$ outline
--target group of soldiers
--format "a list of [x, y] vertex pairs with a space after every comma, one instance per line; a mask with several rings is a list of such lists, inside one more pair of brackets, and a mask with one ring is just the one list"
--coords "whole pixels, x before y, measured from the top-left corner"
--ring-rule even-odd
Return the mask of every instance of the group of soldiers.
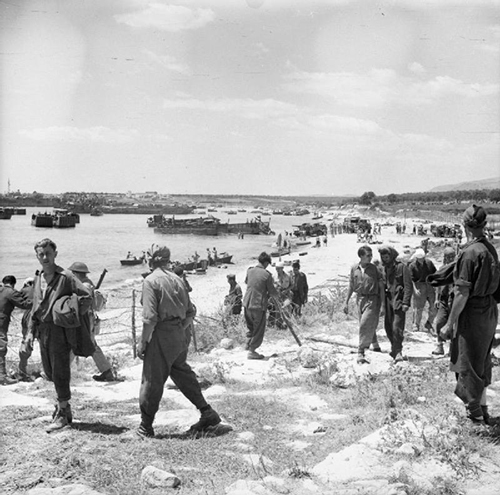
[[[300, 261], [296, 260], [291, 264], [292, 270], [286, 273], [284, 261], [275, 262], [276, 277], [269, 279], [274, 289], [263, 287], [254, 288], [255, 282], [251, 275], [256, 274], [251, 269], [247, 272], [245, 283], [248, 288], [247, 304], [245, 307], [243, 292], [234, 274], [227, 275], [229, 286], [229, 293], [225, 296], [224, 303], [227, 314], [231, 316], [233, 320], [241, 314], [243, 308], [249, 308], [254, 305], [252, 293], [257, 292], [262, 299], [267, 290], [266, 318], [269, 325], [285, 329], [288, 316], [293, 315], [297, 317], [301, 317], [303, 305], [307, 303], [308, 292], [309, 288], [306, 274], [301, 271]], [[261, 257], [269, 260], [266, 267], [272, 264], [270, 256], [266, 253], [261, 253]], [[259, 309], [263, 309], [263, 304], [258, 303]], [[263, 264], [259, 257], [259, 267]], [[244, 318], [248, 327], [248, 318]]]
[[[17, 307], [25, 310], [23, 317], [23, 348], [32, 350], [33, 340], [37, 339], [39, 344], [44, 378], [53, 382], [56, 394], [56, 406], [50, 423], [45, 430], [49, 433], [62, 429], [73, 423], [73, 414], [70, 403], [71, 395], [71, 362], [75, 356], [92, 356], [101, 373], [92, 377], [98, 381], [113, 381], [117, 379], [112, 367], [95, 340], [99, 324], [97, 312], [103, 309], [106, 300], [88, 277], [89, 271], [85, 262], [75, 262], [67, 270], [56, 264], [57, 246], [52, 240], [45, 238], [35, 244], [35, 255], [42, 268], [25, 285], [31, 289], [21, 292], [15, 290], [16, 279], [11, 276], [5, 277], [0, 289], [0, 326], [1, 385], [7, 385], [17, 381], [8, 376], [5, 364], [8, 326], [13, 309]], [[205, 400], [196, 376], [186, 361], [190, 335], [189, 329], [195, 312], [185, 281], [171, 270], [170, 251], [165, 247], [157, 247], [152, 253], [150, 261], [151, 272], [144, 278], [142, 295], [143, 313], [143, 328], [137, 347], [137, 355], [144, 360], [139, 400], [141, 420], [137, 433], [142, 437], [154, 437], [152, 425], [162, 397], [164, 385], [169, 375], [181, 391], [200, 411], [200, 420], [191, 427], [192, 432], [198, 432], [220, 423], [221, 419]], [[24, 360], [26, 353], [21, 359], [16, 379], [29, 379]]]
[[465, 404], [468, 418], [475, 424], [486, 425], [492, 422], [488, 408], [486, 391], [491, 382], [491, 353], [498, 317], [497, 305], [500, 300], [500, 268], [497, 252], [485, 234], [486, 219], [487, 215], [483, 207], [472, 205], [463, 214], [463, 226], [468, 242], [462, 246], [458, 254], [451, 246], [445, 249], [443, 255], [443, 265], [438, 271], [422, 247], [417, 249], [408, 263], [399, 258], [399, 254], [392, 246], [382, 246], [378, 249], [382, 266], [372, 263], [373, 253], [370, 246], [363, 246], [358, 249], [359, 262], [352, 267], [349, 279], [349, 286], [344, 311], [348, 314], [350, 297], [355, 293], [359, 319], [359, 333], [358, 364], [368, 363], [364, 353], [371, 347], [374, 352], [381, 352], [376, 333], [379, 317], [383, 315], [385, 331], [391, 346], [390, 354], [396, 364], [406, 358], [402, 355], [406, 314], [413, 302], [413, 330], [421, 330], [422, 315], [425, 304], [429, 304], [428, 317], [423, 327], [438, 337], [433, 355], [444, 355], [444, 342], [450, 340], [450, 369], [457, 378], [455, 393]]
[[[474, 424], [486, 425], [492, 422], [488, 408], [486, 391], [491, 382], [491, 350], [498, 318], [500, 267], [497, 252], [485, 235], [486, 211], [474, 204], [464, 212], [463, 223], [468, 240], [456, 257], [445, 250], [444, 266], [437, 270], [424, 251], [417, 249], [409, 265], [400, 259], [397, 251], [391, 246], [378, 247], [381, 267], [372, 262], [373, 252], [368, 244], [358, 249], [360, 261], [351, 268], [345, 311], [349, 311], [349, 299], [355, 292], [360, 324], [359, 334], [358, 363], [367, 363], [366, 351], [371, 347], [374, 352], [382, 352], [376, 334], [379, 316], [383, 313], [385, 330], [391, 346], [390, 354], [396, 364], [406, 358], [402, 355], [406, 314], [413, 300], [413, 329], [420, 329], [423, 305], [429, 303], [429, 315], [424, 327], [439, 334], [438, 346], [450, 339], [450, 368], [457, 377], [455, 393], [465, 404], [467, 415]], [[57, 248], [52, 240], [44, 239], [34, 245], [36, 257], [41, 266], [33, 280], [31, 296], [15, 292], [15, 278], [4, 278], [0, 293], [2, 315], [0, 341], [2, 383], [6, 384], [5, 360], [8, 324], [13, 306], [27, 310], [25, 341], [32, 346], [34, 336], [38, 339], [45, 377], [54, 383], [57, 403], [47, 432], [57, 431], [72, 423], [70, 372], [72, 355], [93, 356], [98, 349], [95, 340], [95, 288], [88, 278], [89, 270], [83, 262], [75, 262], [68, 271], [56, 264]], [[195, 373], [186, 361], [195, 309], [184, 280], [171, 270], [170, 250], [164, 245], [155, 248], [149, 261], [151, 272], [144, 278], [142, 291], [143, 325], [136, 351], [143, 364], [139, 401], [141, 420], [137, 433], [142, 437], [154, 437], [153, 423], [160, 404], [166, 380], [170, 377], [178, 388], [200, 412], [200, 419], [189, 430], [196, 433], [215, 427], [221, 422], [220, 416], [206, 401]], [[289, 307], [300, 317], [302, 304], [307, 302], [307, 277], [300, 270], [298, 260], [292, 264], [292, 273], [286, 274], [281, 263], [276, 263], [276, 281], [267, 269], [271, 264], [271, 256], [263, 251], [258, 258], [258, 264], [247, 270], [245, 281], [247, 287], [244, 296], [233, 275], [227, 276], [230, 287], [228, 303], [231, 312], [245, 312], [248, 359], [265, 359], [257, 350], [263, 342], [270, 305], [274, 305], [286, 323], [285, 309]], [[438, 308], [435, 312], [432, 286], [438, 287]], [[107, 370], [93, 378], [107, 380]], [[442, 354], [437, 346], [435, 354]]]
[[[33, 352], [34, 339], [38, 336], [35, 328], [32, 323], [32, 311], [34, 298], [35, 284], [38, 273], [35, 278], [30, 277], [25, 280], [20, 291], [15, 288], [17, 281], [13, 274], [4, 277], [0, 286], [0, 385], [7, 385], [22, 381], [30, 381], [34, 378], [28, 370], [28, 362]], [[88, 329], [95, 350], [91, 355], [100, 373], [92, 376], [95, 381], [115, 381], [117, 378], [111, 363], [98, 345], [95, 338], [99, 334], [100, 322], [98, 314], [106, 305], [106, 298], [94, 285], [88, 276], [90, 272], [86, 264], [82, 262], [75, 262], [67, 269], [90, 291], [91, 303], [88, 310]], [[9, 374], [6, 367], [6, 358], [8, 342], [8, 332], [12, 313], [15, 308], [24, 310], [21, 322], [22, 340], [19, 349], [19, 359], [17, 368]]]

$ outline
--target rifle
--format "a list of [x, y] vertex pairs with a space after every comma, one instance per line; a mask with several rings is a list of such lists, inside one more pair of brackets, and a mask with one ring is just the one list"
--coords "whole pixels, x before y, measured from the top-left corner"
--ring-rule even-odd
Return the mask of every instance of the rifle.
[[98, 290], [100, 287], [102, 283], [107, 272], [108, 272], [107, 269], [103, 269], [103, 270], [97, 283], [95, 287], [95, 290]]
[[276, 301], [278, 310], [282, 318], [290, 332], [299, 346], [303, 346], [298, 336], [293, 327], [293, 324], [291, 318], [285, 313], [284, 309], [285, 305], [283, 308], [279, 302], [280, 301]]

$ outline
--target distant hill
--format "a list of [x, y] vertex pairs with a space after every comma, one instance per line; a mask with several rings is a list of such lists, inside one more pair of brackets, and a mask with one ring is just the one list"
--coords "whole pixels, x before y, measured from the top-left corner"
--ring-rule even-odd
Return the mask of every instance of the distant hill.
[[494, 178], [465, 182], [454, 184], [445, 185], [436, 187], [430, 190], [430, 192], [440, 192], [457, 190], [468, 191], [466, 190], [487, 189], [500, 189], [500, 177], [494, 177]]

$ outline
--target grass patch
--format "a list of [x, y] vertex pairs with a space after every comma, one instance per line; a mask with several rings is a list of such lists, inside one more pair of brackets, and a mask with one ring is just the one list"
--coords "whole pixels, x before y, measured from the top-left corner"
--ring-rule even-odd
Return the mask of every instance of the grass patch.
[[[479, 474], [473, 456], [492, 456], [500, 435], [499, 429], [490, 429], [488, 434], [478, 435], [466, 425], [462, 408], [453, 399], [454, 378], [444, 360], [419, 361], [407, 367], [393, 367], [388, 373], [357, 380], [348, 388], [337, 388], [328, 381], [336, 370], [336, 358], [332, 351], [331, 359], [323, 360], [307, 377], [296, 372], [300, 365], [297, 359], [284, 355], [276, 358], [276, 364], [285, 364], [288, 373], [265, 385], [227, 380], [228, 372], [223, 362], [215, 365], [216, 382], [224, 384], [225, 392], [208, 400], [234, 428], [233, 432], [217, 437], [187, 438], [172, 433], [165, 427], [158, 427], [156, 439], [140, 440], [134, 433], [129, 417], [139, 413], [138, 399], [102, 403], [98, 400], [87, 401], [76, 392], [72, 403], [75, 420], [74, 428], [48, 436], [39, 418], [41, 412], [33, 407], [3, 407], [0, 422], [2, 450], [0, 454], [0, 485], [5, 493], [22, 493], [36, 486], [81, 482], [108, 494], [132, 495], [165, 493], [142, 485], [140, 478], [142, 469], [149, 465], [177, 474], [183, 483], [175, 492], [182, 495], [223, 494], [227, 486], [239, 479], [259, 480], [269, 474], [296, 480], [314, 479], [312, 468], [329, 454], [340, 450], [382, 427], [389, 449], [386, 453], [387, 462], [395, 462], [400, 456], [396, 449], [409, 442], [421, 448], [415, 456], [442, 461], [467, 478]], [[356, 324], [341, 315], [343, 293], [332, 293], [311, 299], [297, 325], [299, 336], [311, 335], [326, 328], [335, 336], [351, 336]], [[242, 318], [223, 325], [216, 317], [199, 319], [196, 329], [198, 350], [210, 350], [224, 338], [232, 338], [238, 346], [244, 344], [246, 330]], [[443, 495], [459, 493], [462, 480], [438, 479], [433, 490], [427, 492], [402, 472], [390, 482], [404, 485], [406, 494]], [[80, 360], [74, 381], [87, 381], [94, 368], [92, 359]], [[31, 389], [26, 393], [53, 397], [53, 384], [45, 382], [37, 389]], [[291, 338], [287, 331], [272, 329], [265, 335], [268, 341]], [[162, 411], [179, 408], [178, 403], [165, 398], [160, 407]], [[132, 364], [131, 357], [118, 357], [115, 362], [118, 369]], [[211, 357], [201, 352], [190, 356], [192, 361], [209, 362]]]

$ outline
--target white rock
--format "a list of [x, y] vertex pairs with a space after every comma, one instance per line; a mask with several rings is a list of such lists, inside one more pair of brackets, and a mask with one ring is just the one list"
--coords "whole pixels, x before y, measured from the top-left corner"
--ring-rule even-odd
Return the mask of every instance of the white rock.
[[231, 339], [227, 338], [223, 338], [220, 342], [220, 347], [224, 349], [229, 350], [234, 348], [234, 341]]
[[238, 434], [238, 438], [243, 441], [253, 441], [255, 438], [255, 434], [251, 432], [247, 431], [246, 432], [242, 432]]
[[174, 488], [180, 485], [180, 479], [173, 474], [157, 468], [153, 466], [146, 466], [141, 473], [141, 481], [147, 484], [152, 487], [159, 488]]
[[415, 455], [416, 450], [412, 444], [408, 442], [407, 442], [403, 444], [397, 449], [396, 448], [396, 453], [411, 456]]

